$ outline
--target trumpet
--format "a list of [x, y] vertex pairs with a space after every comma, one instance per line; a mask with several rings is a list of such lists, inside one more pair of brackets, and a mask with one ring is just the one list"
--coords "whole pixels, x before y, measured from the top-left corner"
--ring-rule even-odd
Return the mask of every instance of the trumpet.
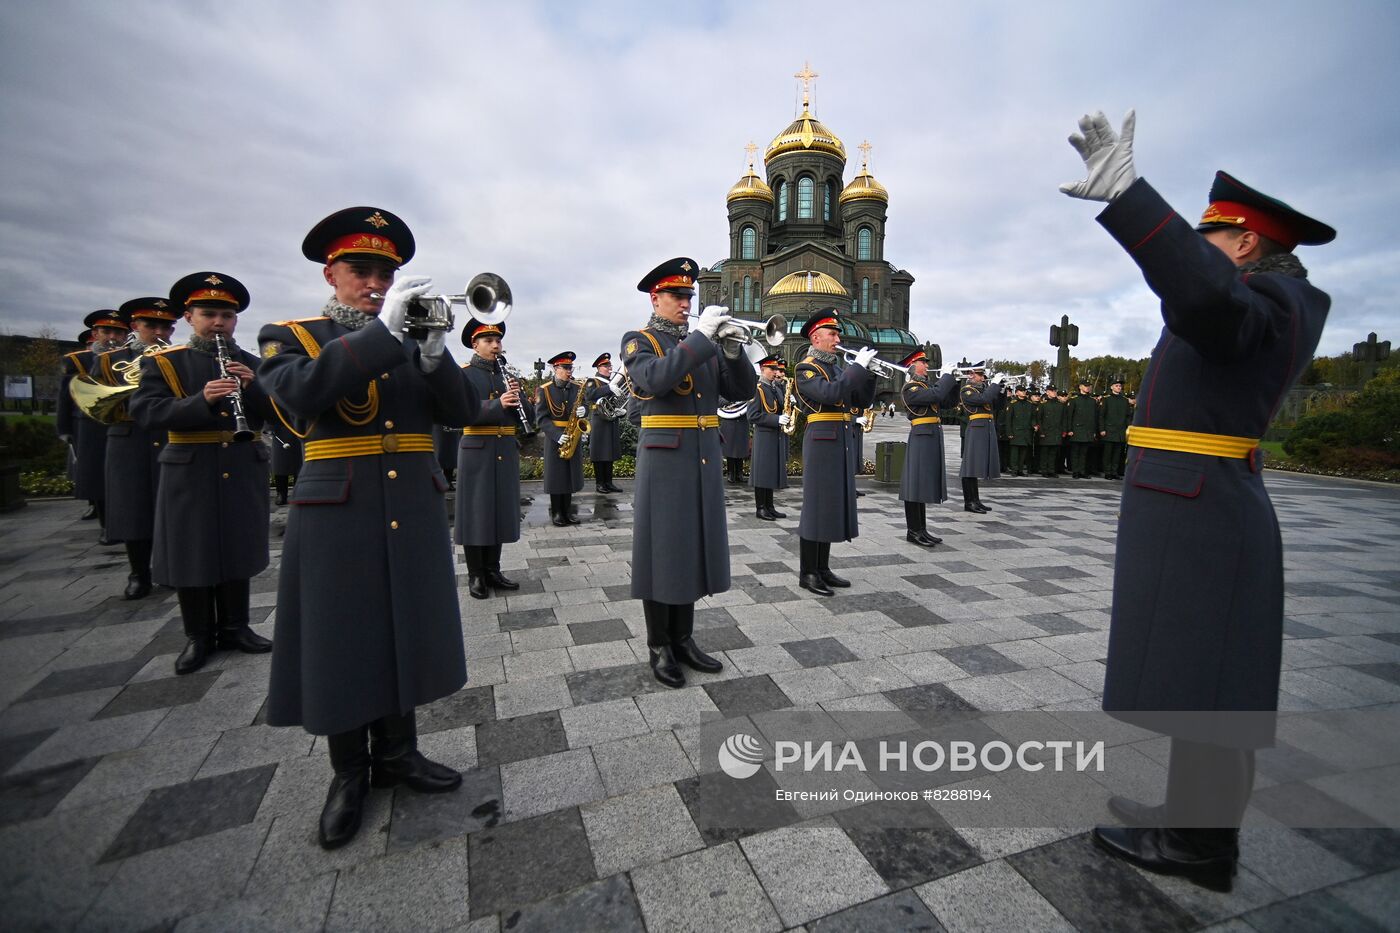
[[[910, 368], [883, 359], [877, 356], [871, 359], [869, 368], [878, 375], [884, 377], [890, 377], [896, 372], [903, 373], [906, 377], [910, 375]], [[844, 355], [847, 363], [853, 362], [858, 352], [844, 346], [836, 348]]]
[[[774, 314], [763, 322], [732, 318], [721, 327], [716, 339], [736, 341], [743, 345], [750, 345], [761, 341], [771, 347], [781, 346], [786, 337], [786, 320], [782, 314]], [[746, 330], [746, 333], [737, 333], [723, 334], [732, 324]], [[687, 312], [688, 319], [699, 315]]]
[[[465, 304], [474, 318], [486, 324], [502, 323], [509, 317], [512, 307], [512, 294], [507, 282], [497, 274], [487, 272], [476, 275], [460, 294], [418, 296], [409, 306], [405, 331], [411, 336], [419, 339], [432, 330], [453, 330], [455, 326], [454, 305]], [[386, 296], [379, 293], [371, 293], [371, 298], [382, 301]]]

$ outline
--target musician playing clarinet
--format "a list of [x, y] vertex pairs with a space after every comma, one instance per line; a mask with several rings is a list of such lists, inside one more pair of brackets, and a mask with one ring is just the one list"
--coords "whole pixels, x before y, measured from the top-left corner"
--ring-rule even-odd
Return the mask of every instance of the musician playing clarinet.
[[183, 277], [170, 290], [170, 303], [181, 311], [192, 332], [188, 342], [143, 359], [141, 381], [129, 408], [143, 430], [168, 432], [168, 442], [159, 455], [161, 474], [155, 507], [151, 574], [157, 583], [175, 587], [187, 643], [174, 665], [178, 676], [199, 670], [215, 649], [233, 649], [248, 653], [268, 653], [273, 643], [250, 629], [250, 579], [269, 564], [269, 453], [257, 434], [269, 409], [266, 396], [253, 382], [259, 359], [236, 344], [234, 337], [239, 313], [249, 305], [249, 291], [229, 274], [203, 271]]

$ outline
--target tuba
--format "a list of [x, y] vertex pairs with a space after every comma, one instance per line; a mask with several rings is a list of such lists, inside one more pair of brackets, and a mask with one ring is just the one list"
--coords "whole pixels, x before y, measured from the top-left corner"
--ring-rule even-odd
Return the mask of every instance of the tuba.
[[578, 398], [570, 410], [569, 416], [563, 435], [563, 442], [559, 447], [559, 457], [563, 460], [571, 460], [574, 456], [583, 437], [590, 429], [590, 425], [587, 419], [578, 417], [578, 408], [584, 405], [583, 398], [583, 383], [577, 380], [570, 380], [570, 384], [581, 387]]

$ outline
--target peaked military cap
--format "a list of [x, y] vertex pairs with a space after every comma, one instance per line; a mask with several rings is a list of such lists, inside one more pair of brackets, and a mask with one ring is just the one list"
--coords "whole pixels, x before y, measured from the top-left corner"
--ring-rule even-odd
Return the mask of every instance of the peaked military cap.
[[304, 256], [314, 262], [328, 264], [340, 259], [378, 260], [398, 267], [406, 263], [413, 257], [416, 247], [412, 233], [401, 219], [388, 211], [370, 206], [359, 206], [338, 211], [320, 221], [307, 235], [302, 246]]
[[462, 332], [461, 339], [465, 346], [471, 347], [477, 337], [490, 336], [504, 337], [507, 328], [504, 322], [490, 324], [482, 322], [474, 318], [469, 318]]
[[804, 339], [810, 340], [812, 332], [820, 328], [827, 328], [835, 330], [839, 333], [841, 329], [841, 323], [835, 308], [828, 307], [820, 310], [812, 314], [803, 324], [800, 331], [800, 336]]
[[767, 367], [770, 368], [782, 368], [782, 363], [780, 359], [775, 356], [769, 356], [765, 357], [758, 361], [757, 365], [761, 368]]
[[596, 358], [591, 365], [595, 370], [600, 366], [606, 364], [611, 365], [611, 354], [606, 352]]
[[659, 291], [668, 291], [685, 294], [694, 294], [695, 277], [698, 267], [694, 260], [684, 257], [678, 257], [662, 263], [642, 278], [637, 287], [639, 291], [654, 294]]
[[129, 330], [129, 322], [119, 311], [112, 309], [102, 309], [90, 313], [84, 318], [83, 323], [86, 328], [107, 327]]
[[910, 367], [913, 363], [921, 360], [927, 362], [927, 356], [924, 350], [921, 348], [915, 350], [899, 361], [899, 365], [906, 367]]
[[576, 358], [576, 354], [571, 351], [565, 351], [556, 355], [548, 360], [548, 364], [552, 366], [559, 365], [567, 365], [572, 366]]
[[192, 305], [210, 305], [231, 307], [239, 313], [250, 304], [250, 296], [247, 288], [231, 276], [210, 271], [203, 271], [184, 276], [170, 288], [170, 301], [181, 311]]
[[1253, 231], [1278, 243], [1286, 250], [1291, 251], [1298, 245], [1321, 245], [1332, 241], [1337, 234], [1333, 228], [1305, 215], [1283, 202], [1251, 188], [1223, 171], [1217, 172], [1209, 193], [1209, 204], [1196, 229], [1201, 232], [1228, 227], [1238, 227]]
[[143, 297], [128, 301], [120, 306], [119, 313], [130, 322], [139, 319], [169, 321], [175, 321], [181, 316], [183, 309], [175, 306], [167, 298], [157, 297]]
[[1114, 375], [1111, 379], [1109, 385], [1122, 385], [1125, 381], [1124, 376], [1120, 375]]
[[92, 333], [91, 329], [87, 329], [79, 334], [76, 341], [80, 345], [85, 346], [92, 340]]

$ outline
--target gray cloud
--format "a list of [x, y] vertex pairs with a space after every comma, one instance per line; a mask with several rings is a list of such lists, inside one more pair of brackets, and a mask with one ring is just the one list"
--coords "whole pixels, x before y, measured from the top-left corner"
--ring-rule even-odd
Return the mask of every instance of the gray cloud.
[[1397, 261], [1400, 116], [1381, 102], [1400, 76], [1392, 49], [1400, 8], [1376, 1], [1327, 9], [1308, 3], [859, 4], [413, 3], [391, 14], [379, 3], [59, 3], [7, 5], [0, 13], [0, 165], [0, 326], [22, 334], [51, 323], [66, 335], [89, 309], [164, 290], [183, 273], [208, 267], [239, 276], [255, 297], [242, 325], [245, 342], [262, 322], [316, 313], [327, 293], [315, 266], [299, 257], [300, 238], [319, 217], [348, 204], [379, 203], [406, 218], [420, 242], [411, 270], [454, 292], [475, 272], [490, 268], [511, 280], [519, 309], [506, 344], [517, 364], [569, 347], [590, 360], [646, 316], [636, 279], [662, 258], [687, 253], [709, 266], [728, 250], [723, 194], [743, 170], [743, 144], [764, 144], [794, 116], [794, 72], [809, 57], [818, 73], [815, 110], [851, 150], [865, 137], [874, 144], [873, 171], [891, 193], [888, 258], [915, 274], [912, 329], [956, 356], [1047, 357], [1046, 327], [1067, 312], [1083, 329], [1079, 353], [1147, 354], [1161, 325], [1153, 300], [1131, 262], [1093, 221], [1095, 206], [1063, 198], [1055, 185], [1078, 176], [1079, 162], [1065, 140], [1080, 112], [1101, 107], [1115, 119], [1137, 107], [1139, 169], [1187, 216], [1202, 208], [1212, 172], [1222, 167], [1339, 227], [1338, 243], [1301, 254], [1335, 305], [1321, 351], [1338, 353], [1373, 329], [1392, 339], [1400, 332], [1400, 267]]

